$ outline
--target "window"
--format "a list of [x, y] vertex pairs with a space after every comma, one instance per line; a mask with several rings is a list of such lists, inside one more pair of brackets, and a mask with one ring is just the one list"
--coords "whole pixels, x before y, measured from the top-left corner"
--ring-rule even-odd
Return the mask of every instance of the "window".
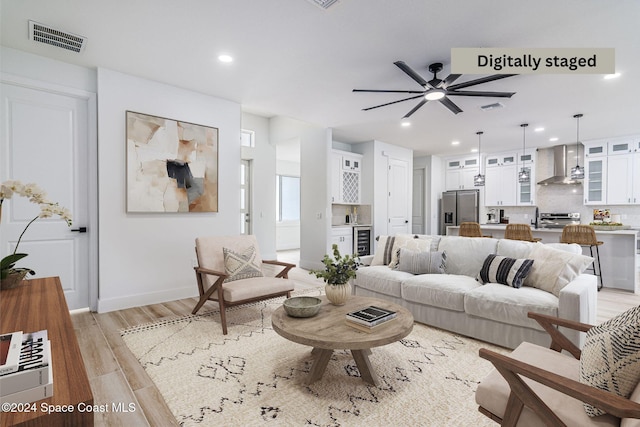
[[241, 130], [241, 145], [243, 146], [250, 147], [254, 147], [255, 145], [255, 132], [248, 130]]
[[300, 177], [277, 175], [276, 192], [276, 217], [279, 222], [288, 221], [300, 221]]

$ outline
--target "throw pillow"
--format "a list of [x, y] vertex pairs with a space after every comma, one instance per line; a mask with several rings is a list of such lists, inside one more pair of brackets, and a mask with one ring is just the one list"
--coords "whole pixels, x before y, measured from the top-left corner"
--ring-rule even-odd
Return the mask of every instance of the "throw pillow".
[[561, 289], [585, 271], [586, 268], [593, 262], [593, 258], [580, 254], [576, 254], [553, 248], [541, 243], [536, 243], [526, 258], [533, 259], [535, 263], [524, 283], [525, 286], [529, 286], [544, 290], [553, 294], [558, 297]]
[[393, 246], [390, 263], [388, 264], [390, 268], [394, 269], [397, 265], [398, 261], [398, 250], [401, 248], [406, 248], [406, 249], [418, 252], [426, 252], [430, 251], [431, 241], [427, 239], [417, 239], [412, 236], [414, 235], [396, 235]]
[[377, 242], [373, 260], [371, 262], [370, 266], [381, 265], [387, 265], [391, 262], [392, 252], [393, 247], [395, 239], [393, 236], [383, 236], [385, 235], [376, 237]]
[[399, 248], [398, 261], [396, 268], [397, 270], [414, 274], [444, 274], [445, 270], [446, 256], [446, 252], [419, 252], [410, 250], [406, 248]]
[[223, 282], [229, 282], [237, 280], [255, 277], [262, 277], [263, 275], [260, 266], [256, 262], [256, 251], [254, 246], [250, 246], [239, 252], [223, 247], [225, 272], [229, 276]]
[[[640, 379], [640, 306], [637, 306], [599, 325], [593, 327], [587, 332], [580, 360], [580, 382], [618, 395], [624, 398], [629, 398]], [[602, 410], [585, 403], [584, 408], [588, 415], [592, 417], [604, 414]]]
[[497, 283], [507, 285], [516, 288], [520, 288], [535, 262], [530, 259], [516, 259], [498, 255], [490, 254], [485, 260], [482, 268], [478, 276], [479, 281], [486, 283]]

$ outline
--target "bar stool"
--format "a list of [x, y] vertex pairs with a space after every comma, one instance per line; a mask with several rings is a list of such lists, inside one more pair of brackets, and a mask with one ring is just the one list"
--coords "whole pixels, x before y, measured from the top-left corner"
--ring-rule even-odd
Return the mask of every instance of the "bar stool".
[[533, 238], [530, 226], [527, 224], [511, 224], [511, 223], [506, 226], [504, 238], [506, 239], [527, 241], [532, 242], [537, 242], [543, 240], [540, 238]]
[[[603, 244], [602, 240], [598, 242], [593, 226], [580, 224], [578, 225], [568, 225], [564, 226], [561, 238], [561, 243], [575, 243], [584, 246], [589, 246], [591, 256], [593, 259], [593, 248], [595, 245], [596, 251], [596, 258], [595, 256], [592, 269], [595, 275], [599, 277], [600, 284], [598, 287], [598, 292], [603, 286], [599, 253], [599, 246]], [[596, 267], [596, 262], [597, 264], [597, 270]]]
[[490, 235], [482, 235], [481, 229], [479, 223], [475, 222], [462, 222], [460, 225], [459, 236], [468, 237], [493, 237]]

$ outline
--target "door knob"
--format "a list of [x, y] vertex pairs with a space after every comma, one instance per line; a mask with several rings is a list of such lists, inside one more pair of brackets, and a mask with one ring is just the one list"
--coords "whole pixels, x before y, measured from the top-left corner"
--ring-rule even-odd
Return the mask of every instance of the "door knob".
[[76, 232], [82, 233], [86, 233], [87, 231], [87, 227], [80, 227], [76, 229], [71, 229], [71, 231]]

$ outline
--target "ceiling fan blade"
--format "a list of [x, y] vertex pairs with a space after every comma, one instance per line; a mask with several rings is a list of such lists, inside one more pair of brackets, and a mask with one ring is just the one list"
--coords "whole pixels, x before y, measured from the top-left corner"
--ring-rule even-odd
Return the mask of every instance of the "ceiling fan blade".
[[418, 94], [420, 93], [424, 93], [424, 91], [417, 91], [397, 90], [371, 90], [357, 89], [353, 89], [353, 92], [359, 92], [380, 93], [414, 93]]
[[455, 114], [457, 114], [463, 111], [458, 106], [445, 96], [445, 97], [439, 100], [442, 104]]
[[403, 119], [408, 118], [413, 114], [425, 104], [429, 101], [425, 99], [422, 100], [422, 101], [418, 103], [415, 107], [404, 116]]
[[418, 98], [423, 97], [423, 95], [421, 94], [416, 96], [415, 96], [387, 103], [371, 107], [363, 109], [363, 111], [366, 111], [394, 104], [401, 102]]
[[410, 77], [419, 84], [423, 87], [426, 87], [427, 83], [424, 79], [404, 62], [402, 61], [397, 61], [393, 63], [398, 67]]
[[461, 83], [449, 86], [447, 89], [450, 90], [455, 90], [464, 88], [475, 85], [489, 82], [517, 75], [518, 74], [498, 74], [481, 78]]
[[441, 88], [446, 88], [450, 85], [462, 75], [460, 74], [450, 74], [449, 76], [444, 79], [438, 87]]
[[515, 94], [515, 92], [501, 92], [479, 91], [457, 91], [447, 90], [447, 96], [465, 96], [488, 97], [498, 97], [509, 98]]

